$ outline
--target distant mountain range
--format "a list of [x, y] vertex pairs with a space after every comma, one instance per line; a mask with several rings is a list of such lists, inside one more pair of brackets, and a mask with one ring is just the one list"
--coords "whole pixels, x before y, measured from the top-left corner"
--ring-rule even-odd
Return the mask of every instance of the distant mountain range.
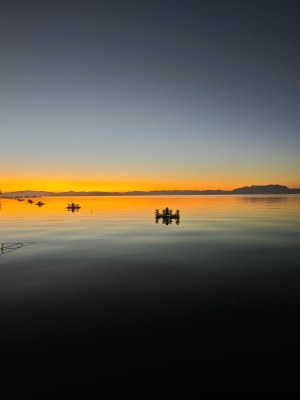
[[273, 185], [258, 186], [256, 185], [237, 188], [230, 191], [218, 190], [166, 190], [144, 191], [113, 192], [86, 191], [74, 192], [76, 191], [60, 192], [34, 191], [30, 190], [2, 193], [0, 197], [31, 197], [35, 196], [39, 197], [62, 196], [123, 196], [162, 195], [239, 195], [246, 195], [269, 194], [300, 194], [300, 188], [296, 189], [292, 189], [278, 184]]

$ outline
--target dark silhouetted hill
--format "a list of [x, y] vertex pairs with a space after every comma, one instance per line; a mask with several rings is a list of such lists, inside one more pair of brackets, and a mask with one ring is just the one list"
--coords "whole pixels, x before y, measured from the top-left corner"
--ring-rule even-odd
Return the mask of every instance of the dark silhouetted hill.
[[52, 192], [44, 191], [43, 191], [24, 190], [21, 191], [18, 191], [2, 193], [2, 197], [42, 197], [55, 196], [56, 194]]
[[291, 189], [286, 186], [274, 184], [271, 185], [257, 186], [256, 185], [233, 189], [232, 191], [216, 190], [166, 190], [144, 191], [115, 192], [93, 191], [88, 192], [82, 191], [78, 192], [72, 191], [55, 193], [57, 192], [37, 191], [19, 191], [3, 193], [0, 197], [22, 197], [37, 196], [41, 197], [60, 196], [139, 196], [146, 195], [159, 196], [164, 195], [168, 196], [177, 195], [245, 195], [274, 194], [300, 194], [300, 189]]
[[300, 189], [291, 189], [286, 186], [284, 186], [276, 184], [275, 185], [271, 184], [273, 185], [257, 186], [247, 186], [240, 188], [235, 189], [230, 193], [235, 194], [287, 194], [300, 193]]

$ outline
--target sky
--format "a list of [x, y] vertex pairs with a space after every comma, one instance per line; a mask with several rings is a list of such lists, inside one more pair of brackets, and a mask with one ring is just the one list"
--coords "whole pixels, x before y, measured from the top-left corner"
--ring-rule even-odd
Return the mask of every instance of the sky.
[[300, 188], [300, 142], [299, 121], [300, 65], [299, 36], [300, 5], [297, 1], [163, 0], [71, 0], [0, 0], [0, 191], [24, 190], [107, 190], [226, 189], [255, 184], [279, 184]]

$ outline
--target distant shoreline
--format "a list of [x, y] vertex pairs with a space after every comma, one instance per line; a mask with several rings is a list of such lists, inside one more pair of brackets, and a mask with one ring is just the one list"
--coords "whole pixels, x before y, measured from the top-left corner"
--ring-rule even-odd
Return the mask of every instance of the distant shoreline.
[[185, 195], [259, 195], [263, 194], [267, 195], [286, 194], [300, 194], [300, 188], [291, 189], [286, 186], [272, 184], [272, 185], [259, 186], [257, 185], [243, 187], [234, 189], [230, 191], [220, 190], [165, 190], [143, 191], [113, 192], [109, 192], [91, 191], [87, 192], [81, 191], [77, 192], [73, 191], [63, 192], [57, 192], [37, 191], [29, 190], [1, 193], [0, 198], [25, 197], [53, 197], [82, 196], [103, 196], [101, 197], [114, 196], [118, 197], [125, 196], [160, 196], [164, 195], [168, 196]]

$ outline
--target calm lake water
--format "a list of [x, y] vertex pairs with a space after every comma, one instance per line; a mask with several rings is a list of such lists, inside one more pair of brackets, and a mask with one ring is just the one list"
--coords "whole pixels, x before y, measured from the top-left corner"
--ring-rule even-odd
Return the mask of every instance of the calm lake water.
[[[211, 387], [242, 386], [298, 386], [300, 350], [300, 290], [300, 195], [285, 196], [208, 196], [43, 198], [44, 206], [4, 199], [0, 200], [1, 242], [4, 246], [0, 255], [0, 298], [2, 371], [0, 382], [78, 381], [119, 380], [141, 382], [159, 377], [166, 380], [196, 379]], [[180, 224], [155, 222], [154, 211], [167, 207], [181, 210]], [[82, 207], [78, 212], [67, 211], [66, 206], [69, 202], [79, 203]], [[19, 249], [17, 243], [28, 244]]]

